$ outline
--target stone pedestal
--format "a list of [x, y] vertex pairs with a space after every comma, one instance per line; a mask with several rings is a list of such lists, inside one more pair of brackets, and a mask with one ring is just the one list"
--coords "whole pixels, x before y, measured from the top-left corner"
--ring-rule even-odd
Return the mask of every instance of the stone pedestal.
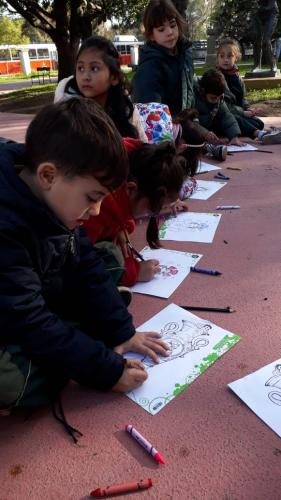
[[207, 67], [208, 66], [214, 67], [216, 64], [216, 38], [215, 34], [211, 33], [209, 34], [208, 32], [207, 45], [207, 54], [205, 63]]
[[249, 79], [266, 78], [270, 78], [278, 76], [280, 76], [280, 70], [278, 69], [271, 70], [271, 69], [266, 70], [259, 69], [261, 70], [250, 71], [246, 72], [245, 75], [245, 79]]

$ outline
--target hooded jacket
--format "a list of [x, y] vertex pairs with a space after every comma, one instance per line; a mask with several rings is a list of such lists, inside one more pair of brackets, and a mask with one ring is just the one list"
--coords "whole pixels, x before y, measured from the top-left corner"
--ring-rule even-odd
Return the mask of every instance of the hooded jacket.
[[248, 110], [249, 105], [246, 99], [246, 90], [245, 85], [240, 75], [237, 67], [235, 66], [233, 70], [224, 70], [220, 68], [220, 70], [224, 76], [227, 84], [224, 95], [225, 101], [228, 107], [232, 113], [239, 115], [244, 115], [244, 110]]
[[[102, 389], [108, 389], [114, 385], [123, 373], [124, 365], [122, 356], [112, 351], [113, 347], [126, 341], [134, 335], [135, 331], [132, 320], [110, 276], [104, 269], [102, 261], [96, 254], [90, 241], [81, 227], [71, 231], [64, 227], [49, 208], [38, 199], [16, 173], [15, 163], [23, 163], [24, 146], [18, 144], [0, 145], [0, 342], [1, 346], [10, 345], [19, 345], [26, 356], [48, 373], [57, 373], [64, 379], [72, 379], [82, 384]], [[66, 320], [74, 320], [79, 327], [73, 326]]]
[[194, 105], [193, 81], [194, 73], [192, 55], [192, 43], [185, 39], [182, 39], [178, 41], [175, 53], [171, 53], [171, 51], [154, 42], [148, 42], [141, 48], [139, 63], [136, 74], [133, 81], [133, 94], [134, 102], [141, 103], [157, 102], [169, 105], [172, 116], [178, 114], [181, 110], [195, 106]]
[[223, 99], [219, 100], [219, 102], [215, 104], [210, 104], [202, 93], [198, 84], [195, 87], [195, 106], [199, 114], [199, 124], [206, 129], [206, 132], [211, 130], [232, 140], [233, 138], [241, 135], [241, 131], [235, 116], [231, 113]]

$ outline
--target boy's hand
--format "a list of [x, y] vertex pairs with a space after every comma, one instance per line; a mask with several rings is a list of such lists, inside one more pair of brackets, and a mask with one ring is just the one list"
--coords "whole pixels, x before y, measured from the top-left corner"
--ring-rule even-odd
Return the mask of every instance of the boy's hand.
[[255, 116], [259, 114], [263, 111], [261, 108], [251, 107], [252, 108], [248, 108], [250, 109], [248, 110], [252, 112], [252, 116]]
[[244, 116], [247, 117], [253, 117], [254, 115], [254, 114], [253, 110], [252, 110], [248, 109], [250, 110], [245, 110], [243, 113]]
[[141, 385], [147, 379], [148, 375], [144, 368], [144, 367], [140, 361], [136, 359], [131, 359], [126, 361], [126, 364], [122, 375], [116, 384], [112, 388], [113, 391], [118, 392], [126, 392], [135, 389]]
[[206, 136], [205, 139], [206, 142], [212, 144], [221, 144], [221, 140], [214, 132], [210, 131], [209, 131]]
[[234, 137], [230, 142], [229, 144], [234, 145], [240, 146], [241, 147], [245, 145], [245, 143], [241, 141], [238, 137]]
[[148, 259], [150, 260], [141, 261], [140, 264], [140, 270], [138, 278], [138, 281], [140, 281], [144, 282], [149, 281], [153, 279], [156, 273], [160, 272], [159, 261], [155, 259]]
[[121, 355], [129, 351], [137, 352], [145, 356], [149, 356], [155, 363], [159, 363], [156, 353], [157, 353], [163, 356], [169, 356], [169, 347], [166, 343], [161, 340], [161, 336], [159, 333], [153, 332], [144, 333], [140, 332], [136, 332], [134, 336], [127, 341], [120, 345], [115, 347], [113, 350]]

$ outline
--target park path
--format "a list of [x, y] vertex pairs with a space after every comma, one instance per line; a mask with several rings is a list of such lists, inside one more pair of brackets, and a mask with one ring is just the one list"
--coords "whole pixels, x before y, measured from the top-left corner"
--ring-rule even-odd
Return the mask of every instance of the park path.
[[[221, 358], [158, 414], [153, 417], [123, 395], [98, 393], [71, 383], [62, 396], [68, 421], [84, 433], [78, 445], [74, 445], [48, 409], [41, 410], [26, 421], [18, 414], [0, 421], [0, 439], [1, 447], [0, 466], [1, 500], [87, 500], [90, 490], [103, 485], [151, 477], [154, 484], [150, 490], [117, 498], [152, 500], [281, 500], [281, 439], [261, 421], [227, 388], [227, 384], [281, 357], [281, 338], [280, 334], [281, 314], [280, 302], [281, 292], [281, 166], [280, 161], [281, 145], [262, 147], [274, 153], [240, 153], [229, 157], [221, 165], [221, 172], [231, 177], [226, 186], [207, 201], [190, 200], [189, 209], [193, 211], [212, 212], [218, 204], [236, 204], [241, 206], [240, 210], [224, 212], [212, 244], [165, 242], [165, 247], [203, 254], [202, 267], [222, 270], [223, 274], [220, 278], [196, 274], [189, 275], [169, 300], [135, 294], [130, 310], [134, 315], [136, 325], [140, 325], [170, 303], [212, 306], [232, 306], [237, 310], [234, 314], [196, 313], [200, 316], [242, 337], [241, 341]], [[123, 430], [126, 423], [132, 423], [157, 446], [166, 458], [166, 465], [158, 466]], [[0, 135], [22, 140], [30, 116], [0, 114]], [[138, 250], [144, 246], [144, 225], [138, 225], [134, 240]], [[280, 118], [265, 119], [273, 125], [281, 125]], [[214, 173], [210, 172], [199, 178], [212, 180]], [[242, 171], [228, 170], [228, 166], [240, 167]]]

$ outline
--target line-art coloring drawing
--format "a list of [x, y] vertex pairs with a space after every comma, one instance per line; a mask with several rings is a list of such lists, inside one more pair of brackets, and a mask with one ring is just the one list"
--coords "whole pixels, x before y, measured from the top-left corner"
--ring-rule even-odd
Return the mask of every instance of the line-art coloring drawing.
[[[166, 357], [159, 356], [159, 363], [166, 363], [179, 357], [183, 358], [187, 354], [195, 350], [198, 350], [208, 345], [209, 341], [206, 337], [210, 336], [210, 331], [213, 327], [208, 323], [203, 323], [184, 319], [179, 322], [170, 322], [164, 325], [160, 332], [162, 339], [169, 347], [170, 355]], [[141, 360], [147, 368], [152, 368], [156, 365], [147, 355]]]
[[199, 192], [205, 192], [209, 190], [208, 188], [202, 185], [197, 185], [196, 190], [197, 194]]
[[160, 276], [165, 279], [165, 278], [169, 278], [174, 276], [178, 274], [179, 271], [177, 267], [173, 265], [161, 265], [161, 264], [159, 265], [160, 269], [159, 271], [156, 275]]
[[193, 232], [195, 231], [199, 231], [200, 232], [209, 227], [209, 224], [205, 222], [192, 221], [180, 220], [179, 219], [174, 221], [173, 224], [169, 226], [169, 230], [173, 232], [180, 232], [189, 230]]
[[136, 357], [142, 361], [149, 375], [144, 384], [136, 389], [127, 393], [128, 397], [152, 415], [156, 414], [181, 393], [190, 386], [193, 381], [203, 373], [226, 352], [234, 346], [240, 338], [232, 333], [217, 326], [208, 319], [202, 319], [172, 303], [139, 327], [139, 331], [156, 331], [160, 333], [161, 340], [167, 344], [169, 351], [167, 357], [158, 356], [158, 363], [154, 363], [150, 357], [131, 352], [128, 357]]
[[160, 240], [167, 239], [178, 241], [190, 241], [206, 243], [210, 243], [212, 242], [222, 214], [206, 213], [188, 212], [178, 214], [176, 218], [166, 220], [159, 230]]
[[[272, 376], [265, 382], [265, 386], [274, 387], [276, 387], [281, 390], [281, 364], [276, 364], [272, 373]], [[277, 391], [272, 391], [268, 393], [268, 397], [271, 402], [277, 405], [281, 406], [281, 392]]]

